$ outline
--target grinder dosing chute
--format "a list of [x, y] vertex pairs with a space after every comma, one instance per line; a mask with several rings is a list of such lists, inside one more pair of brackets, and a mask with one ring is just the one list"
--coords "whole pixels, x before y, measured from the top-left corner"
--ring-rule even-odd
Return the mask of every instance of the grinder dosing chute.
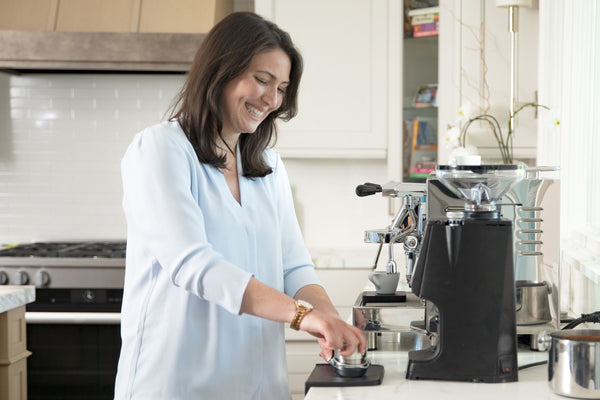
[[426, 313], [425, 327], [435, 326], [433, 345], [426, 349], [410, 352], [407, 373], [407, 379], [432, 379], [489, 382], [509, 382], [518, 380], [516, 346], [515, 297], [512, 245], [512, 221], [501, 218], [501, 198], [510, 188], [525, 176], [524, 167], [519, 165], [485, 165], [437, 166], [435, 176], [450, 191], [465, 201], [464, 210], [449, 210], [444, 218], [428, 220], [412, 283], [412, 292], [429, 303], [427, 308], [436, 308], [436, 324], [431, 324]]

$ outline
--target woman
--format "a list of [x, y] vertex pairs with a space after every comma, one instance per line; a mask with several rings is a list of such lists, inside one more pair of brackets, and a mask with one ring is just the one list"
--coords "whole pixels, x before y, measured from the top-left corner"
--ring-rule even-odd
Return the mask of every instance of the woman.
[[[288, 177], [279, 155], [267, 146], [274, 138], [276, 118], [288, 120], [296, 114], [297, 93], [302, 70], [302, 60], [288, 35], [273, 24], [252, 13], [234, 13], [217, 24], [203, 41], [176, 104], [170, 121], [145, 129], [136, 136], [122, 160], [124, 206], [128, 227], [127, 261], [122, 316], [122, 347], [116, 383], [115, 399], [290, 399], [284, 344], [284, 322], [316, 336], [321, 346], [321, 356], [329, 361], [333, 350], [345, 347], [341, 354], [349, 355], [357, 348], [364, 352], [366, 343], [361, 331], [342, 321], [316, 277], [310, 256], [304, 245], [295, 215]], [[294, 299], [303, 299], [314, 306], [312, 310]]]

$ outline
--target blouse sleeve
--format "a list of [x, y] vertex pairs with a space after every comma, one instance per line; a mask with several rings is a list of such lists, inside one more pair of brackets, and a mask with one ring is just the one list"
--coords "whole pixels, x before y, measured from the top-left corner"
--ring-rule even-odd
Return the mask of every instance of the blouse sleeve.
[[185, 142], [174, 132], [151, 128], [137, 135], [121, 161], [124, 196], [123, 204], [128, 224], [129, 236], [135, 235], [137, 239], [168, 274], [173, 283], [201, 298], [220, 305], [232, 313], [239, 314], [244, 293], [252, 275], [229, 262], [211, 246], [207, 239], [203, 214], [192, 194], [191, 187], [196, 159], [194, 153], [185, 147]]
[[311, 257], [305, 245], [297, 219], [294, 207], [291, 189], [287, 173], [279, 154], [276, 153], [276, 160], [274, 170], [274, 177], [277, 187], [281, 232], [281, 240], [284, 274], [284, 289], [285, 293], [292, 297], [304, 286], [311, 284], [321, 284], [315, 271]]

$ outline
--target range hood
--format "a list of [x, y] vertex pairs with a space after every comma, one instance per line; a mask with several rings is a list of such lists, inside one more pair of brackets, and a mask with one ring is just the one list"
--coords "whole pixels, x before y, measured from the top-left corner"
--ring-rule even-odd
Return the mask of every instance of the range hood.
[[86, 32], [26, 31], [14, 31], [2, 30], [0, 34], [0, 70], [17, 72], [40, 71], [73, 71], [136, 72], [184, 72], [189, 70], [194, 56], [205, 35], [198, 33], [132, 33]]

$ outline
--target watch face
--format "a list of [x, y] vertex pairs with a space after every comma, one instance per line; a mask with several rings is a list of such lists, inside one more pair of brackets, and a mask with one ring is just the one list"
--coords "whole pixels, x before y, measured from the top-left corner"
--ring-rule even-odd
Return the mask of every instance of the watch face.
[[313, 309], [313, 306], [309, 303], [303, 300], [298, 300], [298, 303], [303, 306], [308, 308]]

